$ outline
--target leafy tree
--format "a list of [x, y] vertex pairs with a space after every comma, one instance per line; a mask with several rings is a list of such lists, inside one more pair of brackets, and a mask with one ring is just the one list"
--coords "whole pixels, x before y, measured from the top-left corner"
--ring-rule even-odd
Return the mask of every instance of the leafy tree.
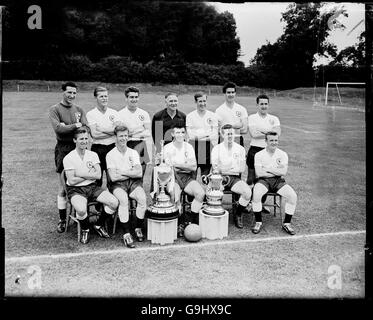
[[[320, 11], [323, 5], [322, 3], [310, 3], [294, 4], [289, 4], [286, 11], [282, 15], [282, 19], [286, 24], [283, 33], [276, 42], [272, 44], [268, 42], [257, 50], [256, 55], [251, 62], [254, 69], [263, 75], [259, 75], [260, 81], [263, 86], [277, 88], [289, 88], [303, 86], [309, 86], [313, 84], [314, 76], [314, 71], [313, 66], [315, 54], [336, 56], [336, 46], [327, 42], [326, 40], [331, 31], [328, 24], [337, 10], [336, 8], [324, 13]], [[347, 16], [346, 12], [342, 12], [343, 15]]]
[[342, 66], [361, 67], [365, 67], [366, 64], [365, 59], [365, 32], [362, 32], [358, 39], [358, 43], [354, 45], [347, 47], [339, 52], [335, 59], [329, 64], [332, 66]]

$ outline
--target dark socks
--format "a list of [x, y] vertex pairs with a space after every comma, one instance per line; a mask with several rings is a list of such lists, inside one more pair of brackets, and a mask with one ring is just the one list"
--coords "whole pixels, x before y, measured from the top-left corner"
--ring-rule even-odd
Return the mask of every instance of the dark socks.
[[256, 222], [262, 222], [262, 219], [261, 212], [254, 212]]
[[286, 214], [285, 212], [285, 216], [283, 224], [284, 223], [290, 223], [291, 221], [292, 215]]
[[81, 220], [80, 219], [80, 223], [81, 229], [85, 230], [89, 229], [89, 218], [88, 215], [85, 219]]
[[66, 220], [66, 209], [59, 209], [59, 212], [60, 220]]
[[104, 211], [102, 209], [102, 211], [97, 222], [97, 225], [104, 226], [106, 220], [109, 216], [109, 214], [108, 214]]
[[242, 215], [244, 211], [246, 208], [246, 207], [239, 204], [238, 204], [237, 208], [236, 213], [238, 216]]
[[191, 212], [191, 222], [198, 225], [199, 223], [199, 213], [193, 212]]
[[144, 227], [144, 219], [141, 219], [137, 217], [136, 227], [139, 228], [143, 229]]
[[128, 220], [127, 222], [123, 223], [123, 222], [121, 223], [124, 231], [124, 233], [130, 233], [130, 224]]

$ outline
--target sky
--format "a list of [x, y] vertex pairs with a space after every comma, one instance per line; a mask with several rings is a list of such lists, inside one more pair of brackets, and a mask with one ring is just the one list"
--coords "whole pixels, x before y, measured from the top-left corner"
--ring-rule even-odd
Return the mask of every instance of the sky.
[[[210, 4], [214, 6], [218, 12], [230, 11], [236, 20], [237, 34], [240, 39], [242, 57], [238, 58], [248, 66], [251, 60], [255, 55], [257, 50], [268, 41], [273, 44], [282, 34], [285, 23], [280, 21], [282, 16], [281, 13], [285, 12], [287, 7], [291, 3], [279, 2], [265, 2], [225, 3], [215, 2]], [[365, 30], [365, 21], [361, 22], [365, 17], [365, 11], [364, 3], [338, 3], [330, 2], [326, 5], [325, 9], [336, 7], [339, 9], [343, 6], [350, 17], [346, 18], [340, 15], [336, 17], [337, 21], [345, 25], [345, 29], [334, 29], [330, 36], [327, 40], [336, 45], [339, 51], [358, 42], [358, 37], [361, 32]], [[326, 63], [330, 60], [324, 59], [318, 59], [317, 64]], [[358, 26], [354, 29], [357, 24]]]

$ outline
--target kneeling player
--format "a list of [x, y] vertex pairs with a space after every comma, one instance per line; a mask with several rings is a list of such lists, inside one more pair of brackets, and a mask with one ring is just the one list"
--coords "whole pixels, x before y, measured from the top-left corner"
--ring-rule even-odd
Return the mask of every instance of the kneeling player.
[[113, 130], [116, 137], [116, 146], [107, 154], [106, 159], [109, 177], [111, 181], [109, 187], [115, 196], [119, 201], [118, 216], [124, 230], [123, 240], [125, 245], [130, 248], [135, 247], [130, 228], [132, 218], [129, 214], [129, 197], [137, 201], [136, 214], [136, 223], [135, 234], [138, 241], [142, 242], [144, 238], [142, 230], [144, 226], [144, 217], [146, 209], [146, 196], [143, 188], [142, 171], [139, 154], [136, 150], [127, 147], [127, 143], [129, 136], [129, 131], [127, 127], [123, 126], [118, 126]]
[[193, 149], [192, 145], [184, 141], [186, 133], [185, 124], [181, 123], [173, 125], [172, 133], [173, 141], [164, 146], [164, 152], [165, 162], [173, 166], [175, 179], [175, 199], [177, 203], [181, 193], [183, 191], [194, 198], [191, 204], [191, 213], [185, 212], [185, 216], [180, 216], [179, 223], [179, 236], [182, 236], [183, 230], [187, 224], [192, 223], [199, 224], [199, 212], [202, 206], [204, 200], [205, 194], [203, 187], [194, 178], [197, 165], [194, 149]]
[[105, 229], [104, 225], [108, 215], [113, 214], [118, 206], [118, 200], [108, 191], [99, 186], [97, 182], [101, 177], [101, 173], [100, 162], [97, 153], [88, 150], [89, 138], [89, 129], [84, 127], [75, 130], [73, 140], [77, 147], [63, 158], [63, 163], [67, 181], [67, 194], [75, 210], [82, 229], [81, 241], [84, 245], [89, 242], [89, 219], [87, 211], [87, 201], [97, 201], [104, 204], [104, 212], [102, 212], [97, 222], [93, 227], [96, 232], [102, 237], [109, 238], [109, 235]]
[[238, 207], [235, 213], [234, 218], [235, 224], [237, 228], [243, 228], [243, 213], [251, 200], [251, 188], [240, 178], [245, 169], [245, 148], [232, 140], [234, 140], [234, 130], [233, 125], [227, 124], [222, 127], [221, 131], [224, 141], [213, 148], [211, 155], [211, 160], [213, 169], [225, 176], [229, 176], [229, 183], [225, 186], [226, 190], [228, 187], [233, 192], [240, 195], [238, 203]]
[[267, 145], [265, 149], [255, 154], [255, 170], [258, 180], [254, 187], [253, 196], [252, 207], [255, 217], [256, 222], [251, 231], [256, 234], [260, 232], [262, 225], [262, 219], [261, 215], [262, 207], [261, 198], [268, 192], [273, 192], [277, 193], [285, 198], [285, 217], [282, 226], [283, 230], [289, 234], [294, 236], [295, 232], [291, 225], [291, 219], [295, 211], [297, 200], [297, 196], [292, 187], [285, 182], [284, 177], [286, 175], [288, 167], [288, 154], [277, 147], [279, 139], [277, 132], [268, 132], [265, 136], [265, 140]]

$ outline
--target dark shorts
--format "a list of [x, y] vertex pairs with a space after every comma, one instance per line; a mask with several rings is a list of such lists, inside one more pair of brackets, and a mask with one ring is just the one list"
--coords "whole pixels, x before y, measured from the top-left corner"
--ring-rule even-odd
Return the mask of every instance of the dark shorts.
[[107, 153], [112, 150], [115, 146], [115, 143], [109, 145], [95, 144], [92, 145], [91, 150], [92, 151], [97, 153], [100, 161], [100, 165], [101, 169], [102, 172], [107, 170], [106, 157]]
[[69, 153], [73, 150], [75, 149], [76, 145], [72, 142], [70, 143], [58, 141], [55, 147], [55, 160], [56, 172], [61, 173], [62, 173], [63, 169], [64, 169], [63, 164], [63, 158]]
[[256, 178], [254, 162], [255, 156], [256, 153], [264, 149], [264, 148], [254, 146], [250, 146], [250, 147], [247, 153], [246, 159], [246, 163], [248, 167], [247, 184], [250, 185], [251, 185], [257, 182], [257, 178]]
[[150, 158], [147, 149], [145, 141], [141, 140], [135, 140], [131, 141], [128, 141], [127, 144], [128, 147], [137, 151], [140, 157], [140, 161], [141, 165], [146, 164], [150, 161]]
[[231, 189], [237, 182], [241, 181], [241, 178], [238, 176], [232, 175], [228, 175], [230, 176], [226, 176], [224, 177], [229, 177], [229, 180], [228, 184], [225, 185], [224, 188], [225, 191], [230, 191]]
[[184, 190], [185, 188], [190, 182], [195, 180], [194, 177], [194, 172], [187, 173], [179, 172], [175, 172], [175, 182], [179, 185], [181, 190]]
[[283, 177], [279, 176], [274, 176], [276, 177], [263, 178], [259, 178], [257, 182], [263, 184], [268, 190], [268, 192], [272, 192], [275, 193], [285, 185], [286, 185], [286, 183]]
[[255, 169], [254, 165], [255, 155], [258, 152], [264, 149], [265, 148], [260, 147], [252, 146], [251, 145], [247, 153], [246, 159], [246, 163], [249, 169]]
[[96, 201], [97, 198], [105, 189], [101, 187], [95, 182], [86, 186], [66, 186], [67, 188], [67, 195], [70, 200], [74, 195], [78, 195], [82, 196], [87, 199], [88, 202], [95, 201]]
[[142, 188], [143, 188], [143, 182], [141, 178], [137, 178], [135, 179], [131, 178], [124, 181], [120, 181], [114, 182], [110, 185], [109, 189], [112, 193], [115, 189], [119, 188], [122, 189], [129, 195], [139, 186]]

